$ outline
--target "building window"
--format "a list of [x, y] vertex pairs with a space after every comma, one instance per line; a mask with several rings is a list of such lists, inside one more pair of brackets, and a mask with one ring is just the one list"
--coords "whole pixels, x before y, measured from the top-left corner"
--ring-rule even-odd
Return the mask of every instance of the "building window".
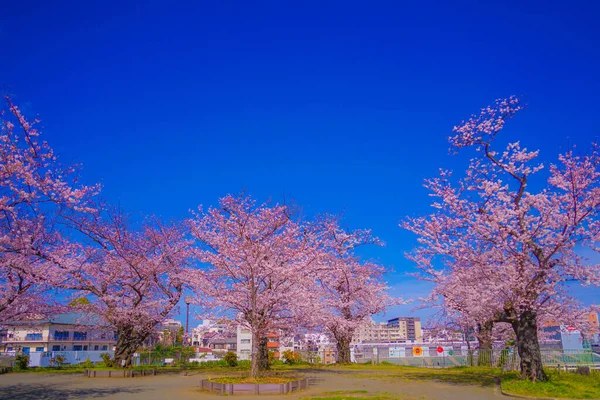
[[98, 351], [99, 350], [99, 346], [97, 345], [95, 345], [94, 348], [95, 351]]
[[25, 354], [29, 354], [30, 352], [30, 348], [28, 347], [23, 347], [22, 349], [22, 353]]
[[36, 347], [36, 350], [34, 351], [39, 352], [44, 352], [44, 347]]
[[12, 352], [13, 351], [13, 347], [7, 347], [6, 351], [8, 352]]
[[69, 332], [67, 331], [55, 331], [54, 336], [54, 340], [68, 340], [69, 338]]
[[103, 345], [102, 348], [103, 351], [106, 351], [108, 349], [107, 345]]
[[87, 332], [74, 332], [73, 339], [74, 340], [81, 341], [86, 340], [87, 334]]
[[74, 345], [73, 347], [73, 351], [82, 351], [82, 346], [80, 345]]
[[249, 344], [251, 341], [251, 339], [241, 339], [241, 341], [240, 342], [244, 344]]
[[84, 345], [83, 348], [84, 351], [87, 351], [88, 350], [88, 346], [86, 345]]
[[30, 333], [26, 334], [26, 339], [24, 340], [31, 340], [29, 341], [40, 340], [41, 342], [42, 338], [42, 333]]
[[52, 347], [52, 351], [60, 351], [60, 345], [53, 345]]

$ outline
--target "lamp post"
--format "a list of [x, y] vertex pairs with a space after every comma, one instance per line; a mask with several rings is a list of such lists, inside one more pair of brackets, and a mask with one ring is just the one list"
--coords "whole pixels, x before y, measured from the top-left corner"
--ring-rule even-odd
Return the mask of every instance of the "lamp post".
[[191, 298], [188, 296], [186, 296], [184, 300], [186, 304], [186, 314], [185, 331], [186, 337], [188, 336], [189, 332], [189, 307], [191, 303]]

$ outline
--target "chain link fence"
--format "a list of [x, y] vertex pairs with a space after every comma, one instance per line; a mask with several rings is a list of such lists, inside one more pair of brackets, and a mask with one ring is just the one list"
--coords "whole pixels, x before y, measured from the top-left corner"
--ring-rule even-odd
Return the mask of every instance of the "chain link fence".
[[[409, 347], [374, 345], [362, 344], [353, 347], [353, 360], [357, 363], [371, 363], [375, 364], [384, 363], [409, 366], [440, 367], [473, 366], [480, 366], [501, 368], [505, 370], [518, 370], [520, 363], [518, 353], [515, 348], [510, 348], [487, 350], [469, 349], [462, 346], [444, 346], [416, 345]], [[580, 350], [548, 349], [541, 349], [542, 361], [546, 367], [552, 367], [570, 369], [579, 366], [589, 366], [600, 370], [600, 354], [595, 353], [588, 349]]]

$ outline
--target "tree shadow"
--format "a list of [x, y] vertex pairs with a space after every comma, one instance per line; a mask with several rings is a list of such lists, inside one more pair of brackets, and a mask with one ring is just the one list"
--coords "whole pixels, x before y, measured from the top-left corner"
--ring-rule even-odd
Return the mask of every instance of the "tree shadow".
[[36, 384], [17, 384], [19, 385], [3, 386], [0, 389], [0, 399], [5, 400], [42, 400], [89, 399], [100, 398], [121, 393], [126, 394], [140, 393], [144, 389], [136, 388], [65, 388], [58, 385]]

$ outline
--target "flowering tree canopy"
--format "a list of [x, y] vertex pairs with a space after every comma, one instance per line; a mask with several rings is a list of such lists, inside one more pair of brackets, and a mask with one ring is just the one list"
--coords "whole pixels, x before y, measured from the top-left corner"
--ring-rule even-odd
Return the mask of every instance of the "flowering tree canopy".
[[95, 214], [87, 218], [74, 218], [70, 220], [71, 227], [84, 236], [84, 240], [68, 243], [62, 247], [62, 254], [54, 254], [51, 260], [56, 273], [52, 282], [55, 286], [74, 291], [76, 296], [87, 296], [89, 303], [83, 302], [78, 308], [90, 313], [100, 315], [108, 325], [116, 329], [118, 335], [115, 357], [118, 366], [124, 360], [125, 366], [129, 366], [134, 352], [152, 334], [156, 327], [175, 310], [184, 290], [184, 275], [190, 260], [190, 243], [183, 228], [177, 225], [165, 225], [155, 220], [145, 223], [138, 232], [130, 228], [124, 215], [119, 211], [107, 211], [105, 215]]
[[[426, 186], [437, 200], [432, 206], [437, 210], [429, 216], [408, 219], [402, 226], [418, 234], [419, 245], [410, 256], [423, 272], [446, 285], [439, 291], [449, 293], [448, 301], [468, 307], [479, 321], [495, 321], [510, 323], [515, 333], [520, 357], [522, 376], [532, 380], [545, 380], [539, 347], [537, 317], [547, 304], [566, 296], [564, 285], [565, 280], [576, 280], [586, 285], [600, 285], [600, 267], [588, 261], [577, 250], [586, 246], [596, 251], [600, 232], [600, 184], [599, 157], [595, 145], [589, 154], [577, 155], [573, 150], [560, 155], [557, 162], [548, 168], [544, 186], [543, 164], [536, 162], [539, 153], [522, 148], [519, 142], [510, 143], [500, 152], [495, 147], [495, 139], [507, 120], [523, 108], [515, 96], [498, 102], [454, 129], [455, 135], [449, 139], [453, 149], [475, 148], [476, 154], [462, 179], [454, 180], [450, 172], [443, 170], [439, 178], [427, 180]], [[536, 177], [540, 177], [535, 187], [544, 187], [535, 192], [529, 183]], [[478, 290], [473, 290], [472, 282], [478, 282]]]
[[392, 305], [402, 303], [400, 299], [392, 298], [387, 291], [388, 287], [383, 279], [383, 275], [386, 271], [384, 267], [372, 261], [363, 261], [354, 253], [357, 247], [370, 244], [382, 245], [381, 241], [372, 235], [369, 230], [358, 230], [347, 232], [339, 226], [338, 218], [324, 218], [317, 224], [320, 234], [324, 240], [323, 253], [317, 275], [316, 290], [320, 295], [320, 303], [317, 311], [313, 316], [319, 319], [317, 324], [326, 328], [336, 340], [338, 363], [350, 363], [350, 343], [356, 330], [374, 315], [383, 311]]
[[0, 109], [0, 323], [13, 319], [43, 312], [48, 301], [42, 297], [45, 287], [44, 281], [40, 278], [47, 274], [44, 257], [54, 251], [58, 235], [55, 229], [56, 220], [65, 209], [77, 210], [81, 212], [88, 211], [87, 204], [89, 197], [97, 192], [98, 187], [88, 187], [77, 184], [76, 166], [61, 167], [52, 150], [40, 137], [40, 131], [36, 128], [37, 120], [29, 121], [9, 97], [5, 95], [6, 109]]
[[300, 321], [309, 321], [308, 315], [316, 306], [315, 295], [311, 290], [313, 280], [312, 273], [317, 265], [319, 254], [316, 248], [315, 234], [298, 221], [293, 219], [287, 206], [262, 204], [258, 205], [249, 197], [226, 196], [220, 200], [218, 208], [209, 208], [207, 212], [200, 211], [191, 222], [193, 236], [200, 242], [196, 254], [199, 260], [208, 265], [207, 269], [193, 275], [192, 280], [200, 294], [197, 300], [209, 308], [231, 313], [237, 322], [252, 330], [252, 376], [258, 375], [258, 343], [269, 331], [294, 329]]

